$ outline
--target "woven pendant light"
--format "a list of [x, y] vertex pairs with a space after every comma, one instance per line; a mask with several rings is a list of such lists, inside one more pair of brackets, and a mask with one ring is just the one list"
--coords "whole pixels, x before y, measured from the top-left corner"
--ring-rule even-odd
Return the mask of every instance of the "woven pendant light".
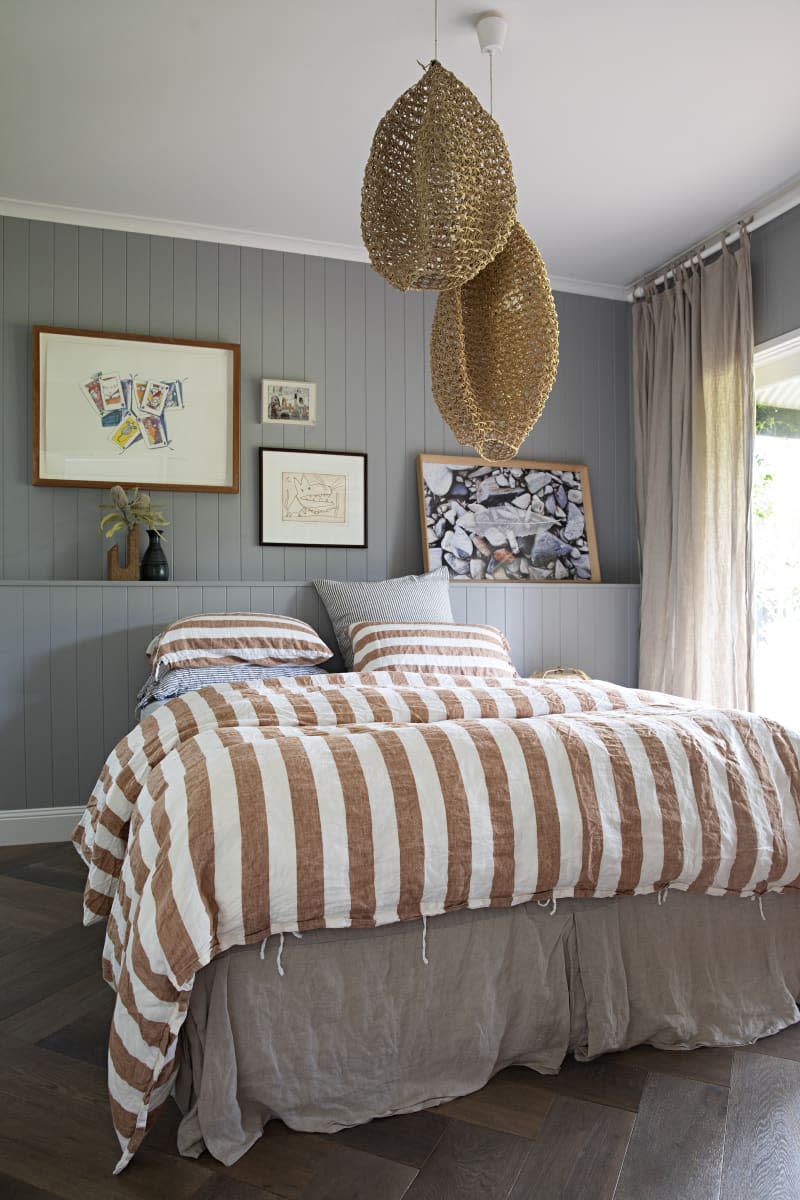
[[558, 320], [546, 269], [538, 249], [520, 224], [516, 224], [502, 252], [465, 286], [441, 293], [437, 302], [430, 343], [430, 357], [433, 394], [442, 416], [461, 444], [474, 447], [482, 458], [496, 462], [513, 458], [542, 411], [555, 381], [558, 363]]
[[483, 269], [503, 247], [515, 222], [516, 192], [511, 162], [501, 129], [468, 88], [434, 59], [420, 81], [399, 98], [377, 126], [364, 176], [361, 211], [362, 234], [374, 269], [398, 289], [449, 289], [462, 285]]

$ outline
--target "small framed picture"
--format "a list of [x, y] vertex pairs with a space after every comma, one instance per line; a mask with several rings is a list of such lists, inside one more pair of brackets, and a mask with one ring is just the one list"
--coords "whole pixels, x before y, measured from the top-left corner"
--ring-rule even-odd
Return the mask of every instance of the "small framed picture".
[[364, 548], [367, 544], [367, 454], [275, 449], [262, 448], [260, 452], [260, 542], [264, 545], [299, 545], [329, 548]]
[[314, 426], [317, 420], [317, 386], [314, 382], [262, 380], [262, 423]]

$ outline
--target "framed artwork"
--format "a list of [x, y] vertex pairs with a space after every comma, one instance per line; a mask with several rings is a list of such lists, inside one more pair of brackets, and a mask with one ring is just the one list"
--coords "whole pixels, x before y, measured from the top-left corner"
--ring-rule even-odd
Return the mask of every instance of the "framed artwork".
[[300, 545], [333, 548], [364, 548], [367, 544], [367, 511], [366, 506], [367, 454], [261, 448], [260, 453], [260, 542], [264, 545]]
[[240, 345], [36, 326], [33, 330], [33, 481], [35, 485], [107, 488], [115, 484], [138, 485], [151, 489], [237, 493], [239, 488]]
[[305, 426], [314, 426], [317, 421], [317, 384], [304, 381], [284, 381], [262, 380], [262, 423], [271, 424], [291, 424]]
[[425, 571], [447, 565], [453, 578], [466, 581], [597, 582], [601, 580], [587, 468], [578, 464], [513, 460], [494, 466], [479, 458], [420, 454], [418, 458], [418, 482]]

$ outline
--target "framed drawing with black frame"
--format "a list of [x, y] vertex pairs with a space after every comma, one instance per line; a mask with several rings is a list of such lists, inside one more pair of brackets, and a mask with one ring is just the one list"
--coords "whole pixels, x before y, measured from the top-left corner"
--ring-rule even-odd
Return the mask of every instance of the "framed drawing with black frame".
[[298, 545], [328, 548], [363, 548], [367, 546], [367, 454], [359, 453], [262, 448], [259, 453], [260, 471], [260, 542], [264, 545]]
[[237, 493], [239, 489], [240, 346], [236, 344], [37, 326], [33, 327], [33, 481], [34, 485], [106, 488], [118, 484], [182, 491]]
[[418, 460], [418, 481], [424, 565], [426, 572], [446, 564], [455, 580], [472, 581], [575, 582], [601, 582], [600, 571], [587, 468], [582, 464], [514, 459], [500, 464], [490, 464], [481, 458], [450, 455], [419, 455]]

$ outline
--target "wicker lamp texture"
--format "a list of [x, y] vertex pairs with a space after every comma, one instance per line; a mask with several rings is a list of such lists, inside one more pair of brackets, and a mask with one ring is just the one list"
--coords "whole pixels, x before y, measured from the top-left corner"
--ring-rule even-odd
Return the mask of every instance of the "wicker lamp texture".
[[473, 446], [481, 457], [498, 463], [514, 457], [543, 410], [555, 380], [558, 364], [558, 319], [547, 273], [538, 249], [520, 224], [516, 224], [503, 250], [475, 278], [460, 288], [439, 293], [431, 335], [430, 356], [433, 394], [442, 416], [461, 444]]
[[364, 175], [361, 210], [362, 235], [374, 269], [398, 289], [448, 290], [465, 284], [492, 261], [505, 244], [515, 223], [516, 191], [511, 161], [500, 127], [465, 85], [434, 59], [418, 83], [403, 93], [378, 124]]

